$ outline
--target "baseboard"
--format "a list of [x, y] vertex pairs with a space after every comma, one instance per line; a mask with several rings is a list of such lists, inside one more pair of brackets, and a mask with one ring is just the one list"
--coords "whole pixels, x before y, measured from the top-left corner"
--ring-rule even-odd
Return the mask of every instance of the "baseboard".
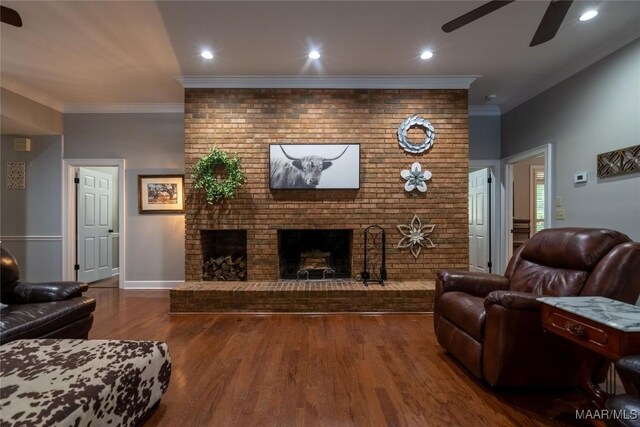
[[180, 285], [184, 283], [184, 281], [177, 281], [125, 281], [124, 285], [124, 289], [141, 289], [148, 290], [169, 289], [173, 289]]
[[119, 268], [112, 268], [112, 276], [120, 275], [119, 274]]

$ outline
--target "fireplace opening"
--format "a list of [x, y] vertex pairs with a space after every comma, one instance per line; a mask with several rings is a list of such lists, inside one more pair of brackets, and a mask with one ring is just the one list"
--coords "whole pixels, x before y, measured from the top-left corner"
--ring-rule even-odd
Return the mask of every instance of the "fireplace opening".
[[201, 241], [203, 258], [202, 275], [202, 281], [247, 281], [247, 230], [201, 230]]
[[324, 230], [278, 230], [278, 244], [280, 279], [312, 279], [351, 278], [352, 230], [322, 229]]

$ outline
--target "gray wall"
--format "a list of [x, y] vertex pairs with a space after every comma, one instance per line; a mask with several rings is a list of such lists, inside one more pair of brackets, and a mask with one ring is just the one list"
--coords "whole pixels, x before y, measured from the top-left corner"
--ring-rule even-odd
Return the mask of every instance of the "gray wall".
[[[1, 139], [0, 156], [1, 167], [0, 196], [0, 229], [2, 243], [16, 258], [20, 266], [22, 280], [41, 281], [62, 280], [62, 238], [61, 234], [62, 184], [62, 138], [58, 136], [32, 136], [31, 152], [16, 152], [13, 145], [14, 136], [3, 135]], [[6, 188], [7, 161], [26, 162], [26, 188], [22, 190]]]
[[501, 120], [500, 116], [472, 116], [469, 116], [469, 159], [474, 160], [495, 160], [500, 159], [500, 150], [501, 132], [500, 130]]
[[[598, 180], [596, 170], [596, 154], [640, 143], [640, 40], [636, 40], [577, 74], [507, 113], [502, 116], [502, 132], [501, 153], [504, 158], [544, 144], [554, 143], [553, 155], [555, 159], [553, 193], [557, 196], [562, 196], [567, 220], [554, 222], [554, 226], [581, 226], [614, 228], [627, 234], [634, 240], [640, 241], [640, 174]], [[575, 173], [588, 171], [588, 183], [576, 185], [572, 182]]]
[[166, 114], [66, 114], [64, 119], [65, 137], [64, 158], [122, 158], [126, 160], [125, 190], [126, 194], [126, 207], [125, 218], [127, 226], [126, 245], [126, 281], [171, 281], [184, 280], [184, 214], [139, 215], [138, 211], [137, 192], [137, 176], [141, 174], [184, 174], [184, 115], [180, 113]]

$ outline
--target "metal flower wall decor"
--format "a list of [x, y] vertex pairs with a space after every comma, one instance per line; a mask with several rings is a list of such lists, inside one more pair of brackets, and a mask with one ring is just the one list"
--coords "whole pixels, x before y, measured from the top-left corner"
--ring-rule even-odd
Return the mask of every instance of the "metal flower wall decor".
[[405, 191], [410, 192], [416, 189], [421, 192], [427, 192], [427, 186], [426, 182], [432, 178], [432, 173], [427, 170], [422, 170], [420, 163], [414, 162], [412, 165], [410, 170], [402, 170], [400, 174], [402, 178], [407, 181], [404, 186]]
[[416, 213], [409, 225], [397, 225], [397, 227], [403, 235], [396, 248], [405, 248], [409, 247], [415, 259], [417, 258], [422, 248], [432, 248], [436, 246], [429, 237], [435, 228], [435, 224], [431, 224], [423, 225]]

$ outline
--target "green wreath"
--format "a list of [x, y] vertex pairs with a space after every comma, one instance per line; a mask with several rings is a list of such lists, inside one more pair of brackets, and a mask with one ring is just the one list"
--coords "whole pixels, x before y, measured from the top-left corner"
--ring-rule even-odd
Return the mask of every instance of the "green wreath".
[[[241, 161], [239, 157], [231, 157], [226, 153], [218, 148], [214, 148], [211, 153], [203, 157], [194, 165], [193, 172], [194, 188], [204, 190], [206, 194], [207, 203], [212, 204], [217, 201], [224, 199], [235, 197], [239, 188], [241, 188], [246, 179], [240, 165]], [[217, 175], [220, 173], [220, 168], [225, 168], [227, 176], [226, 179], [218, 179]]]

